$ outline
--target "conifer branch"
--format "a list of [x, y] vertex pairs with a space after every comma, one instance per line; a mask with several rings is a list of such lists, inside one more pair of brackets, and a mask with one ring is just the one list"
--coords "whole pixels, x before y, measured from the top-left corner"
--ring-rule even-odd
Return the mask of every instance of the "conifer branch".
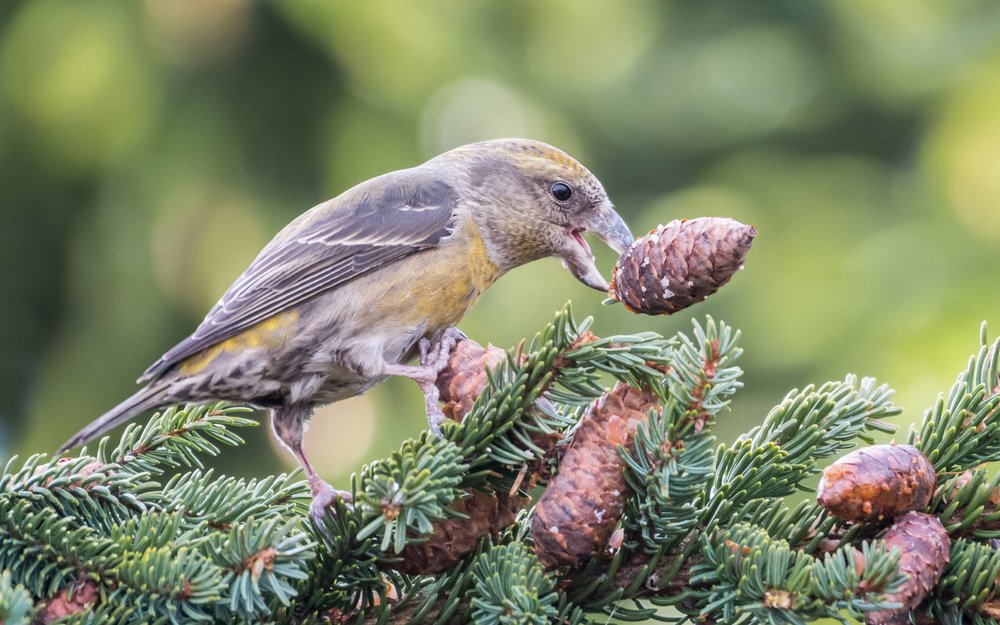
[[[982, 344], [950, 392], [910, 432], [917, 450], [869, 448], [855, 468], [837, 475], [862, 494], [871, 475], [895, 476], [866, 466], [921, 453], [933, 466], [930, 498], [912, 498], [916, 523], [943, 522], [937, 535], [950, 537], [950, 563], [931, 576], [888, 544], [903, 530], [899, 518], [849, 518], [823, 500], [786, 503], [827, 460], [889, 428], [883, 420], [898, 413], [887, 387], [855, 376], [789, 393], [761, 422], [731, 445], [717, 445], [713, 429], [740, 388], [738, 331], [711, 319], [669, 339], [650, 333], [600, 338], [566, 308], [532, 342], [509, 351], [482, 376], [463, 419], [445, 424], [443, 438], [426, 435], [404, 443], [396, 453], [368, 465], [353, 480], [354, 507], [337, 502], [319, 529], [306, 516], [308, 491], [296, 472], [250, 481], [201, 469], [201, 458], [242, 442], [233, 429], [253, 424], [239, 408], [220, 404], [167, 410], [143, 426], [129, 427], [117, 443], [102, 439], [93, 457], [10, 459], [0, 475], [0, 596], [0, 616], [11, 623], [64, 616], [70, 623], [380, 623], [591, 623], [613, 614], [619, 620], [647, 621], [669, 606], [691, 622], [803, 623], [822, 618], [881, 623], [905, 613], [946, 623], [994, 623], [1000, 611], [1000, 561], [990, 540], [1000, 535], [1000, 478], [982, 463], [999, 459], [997, 343]], [[623, 487], [594, 500], [598, 519], [609, 534], [581, 533], [590, 541], [571, 564], [545, 558], [532, 521], [540, 515], [526, 496], [532, 487], [557, 488], [571, 470], [566, 450], [590, 444]], [[905, 564], [933, 588], [925, 599], [899, 570]], [[603, 419], [605, 440], [593, 437], [586, 420]], [[560, 534], [584, 522], [583, 512], [565, 517]]]

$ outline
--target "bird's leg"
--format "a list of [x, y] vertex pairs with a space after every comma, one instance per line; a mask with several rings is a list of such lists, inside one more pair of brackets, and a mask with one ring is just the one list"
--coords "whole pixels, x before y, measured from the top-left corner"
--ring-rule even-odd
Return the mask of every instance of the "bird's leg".
[[419, 343], [421, 357], [420, 366], [385, 363], [382, 373], [392, 375], [399, 375], [413, 379], [417, 383], [424, 395], [426, 412], [429, 427], [434, 434], [441, 436], [440, 426], [446, 418], [440, 406], [440, 394], [436, 384], [438, 376], [448, 363], [451, 351], [458, 341], [467, 338], [457, 327], [450, 327], [444, 331], [439, 339], [433, 343], [427, 339], [421, 339]]
[[322, 521], [326, 514], [326, 509], [340, 498], [350, 505], [353, 496], [349, 492], [334, 489], [317, 474], [305, 454], [303, 447], [303, 437], [308, 411], [280, 408], [271, 410], [271, 424], [275, 435], [296, 458], [305, 473], [312, 496], [310, 507], [310, 514], [317, 527], [324, 528]]
[[407, 377], [413, 380], [417, 383], [424, 395], [426, 413], [429, 426], [434, 434], [441, 436], [440, 426], [446, 418], [439, 404], [440, 396], [436, 383], [438, 372], [433, 368], [422, 366], [395, 364], [386, 363], [381, 373], [391, 375], [397, 375]]
[[305, 455], [301, 445], [291, 450], [297, 459], [305, 472], [313, 499], [310, 505], [310, 513], [318, 526], [322, 527], [321, 521], [326, 513], [326, 509], [332, 505], [339, 499], [350, 505], [353, 499], [350, 492], [336, 489], [318, 476]]

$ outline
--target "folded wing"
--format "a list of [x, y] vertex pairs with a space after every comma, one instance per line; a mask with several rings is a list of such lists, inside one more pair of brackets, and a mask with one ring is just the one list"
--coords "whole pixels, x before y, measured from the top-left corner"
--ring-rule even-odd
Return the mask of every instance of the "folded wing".
[[194, 333], [165, 354], [145, 372], [140, 382], [154, 379], [176, 364], [219, 342], [231, 337], [278, 313], [412, 254], [435, 246], [452, 232], [456, 199], [453, 188], [445, 182], [419, 175], [418, 170], [407, 170], [376, 178], [308, 211], [276, 236], [214, 306]]

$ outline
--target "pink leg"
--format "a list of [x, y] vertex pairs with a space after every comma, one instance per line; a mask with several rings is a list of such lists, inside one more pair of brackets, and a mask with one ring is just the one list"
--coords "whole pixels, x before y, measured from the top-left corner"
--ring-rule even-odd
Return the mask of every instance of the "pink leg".
[[310, 505], [310, 514], [317, 526], [323, 528], [322, 521], [327, 514], [326, 510], [340, 498], [349, 504], [353, 501], [351, 493], [334, 489], [317, 474], [305, 454], [302, 445], [305, 419], [308, 415], [295, 410], [285, 409], [274, 409], [271, 413], [271, 419], [272, 427], [277, 437], [292, 453], [296, 458], [304, 471], [312, 496], [312, 501]]
[[420, 344], [421, 362], [420, 366], [385, 363], [380, 373], [411, 378], [417, 383], [424, 395], [426, 413], [429, 426], [434, 434], [441, 436], [440, 426], [446, 418], [439, 405], [440, 397], [436, 382], [441, 371], [447, 366], [451, 351], [455, 344], [466, 337], [459, 329], [452, 327], [446, 330], [434, 345], [427, 339], [421, 339]]
[[306, 475], [307, 481], [313, 496], [313, 506], [317, 506], [321, 510], [334, 503], [337, 498], [341, 499], [348, 503], [352, 503], [352, 497], [351, 492], [334, 489], [317, 474], [311, 465], [300, 446], [291, 450], [302, 466]]
[[429, 367], [394, 364], [386, 364], [381, 372], [390, 375], [398, 375], [412, 379], [417, 383], [424, 395], [426, 413], [429, 426], [432, 432], [439, 436], [441, 435], [440, 426], [446, 418], [439, 405], [440, 395], [436, 385], [437, 372]]

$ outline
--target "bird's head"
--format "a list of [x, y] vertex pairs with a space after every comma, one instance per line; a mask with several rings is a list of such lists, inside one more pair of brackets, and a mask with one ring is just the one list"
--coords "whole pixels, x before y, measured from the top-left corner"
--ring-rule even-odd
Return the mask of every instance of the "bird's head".
[[595, 265], [594, 257], [584, 237], [584, 232], [592, 232], [618, 253], [624, 253], [634, 240], [627, 226], [616, 212], [601, 183], [580, 163], [561, 150], [537, 141], [522, 139], [504, 139], [467, 145], [442, 155], [460, 164], [466, 173], [465, 200], [471, 204], [475, 221], [491, 259], [506, 270], [543, 257], [556, 256], [578, 280], [597, 290], [606, 291], [609, 286]]

